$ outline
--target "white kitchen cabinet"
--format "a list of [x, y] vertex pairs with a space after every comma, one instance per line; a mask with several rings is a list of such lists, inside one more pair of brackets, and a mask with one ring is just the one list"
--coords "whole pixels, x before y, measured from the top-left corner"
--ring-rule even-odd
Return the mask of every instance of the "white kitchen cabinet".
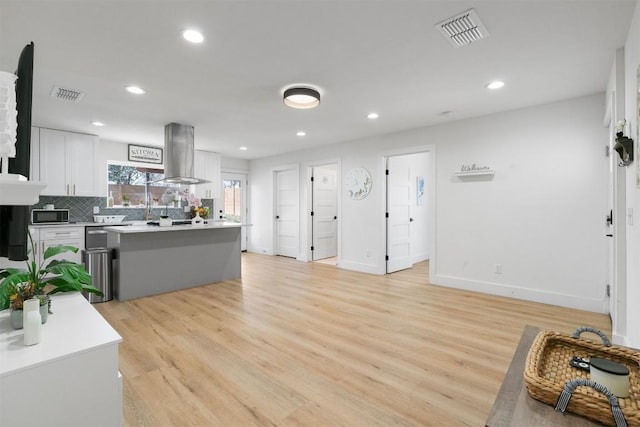
[[43, 195], [68, 196], [99, 196], [95, 180], [95, 155], [98, 137], [94, 135], [83, 134], [40, 128], [39, 135], [39, 179], [48, 185], [42, 192]]
[[220, 197], [220, 174], [221, 156], [217, 153], [198, 150], [195, 150], [194, 159], [194, 174], [196, 178], [201, 178], [210, 181], [209, 183], [200, 184], [194, 186], [194, 194], [199, 198], [212, 199], [216, 199]]
[[42, 262], [42, 257], [47, 248], [59, 245], [72, 246], [78, 248], [77, 253], [68, 252], [61, 254], [49, 259], [65, 259], [72, 262], [81, 263], [81, 250], [84, 249], [84, 226], [75, 226], [53, 227], [47, 226], [38, 228], [38, 237], [33, 236], [36, 243], [36, 257], [38, 262]]
[[72, 292], [52, 295], [52, 312], [42, 327], [41, 342], [32, 346], [23, 346], [23, 331], [11, 328], [9, 320], [9, 310], [0, 311], [0, 402], [1, 426], [99, 426], [110, 427], [122, 425], [122, 379], [118, 369], [118, 345], [123, 339], [80, 293]]

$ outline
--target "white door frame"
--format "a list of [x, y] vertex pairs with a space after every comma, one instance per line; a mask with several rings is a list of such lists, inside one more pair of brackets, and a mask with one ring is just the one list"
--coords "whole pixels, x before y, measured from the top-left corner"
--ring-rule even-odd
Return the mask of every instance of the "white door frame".
[[[386, 212], [386, 196], [387, 192], [386, 175], [386, 166], [388, 157], [429, 152], [429, 161], [428, 174], [425, 178], [427, 189], [427, 198], [429, 221], [428, 227], [429, 233], [429, 277], [436, 277], [436, 257], [437, 253], [436, 246], [436, 153], [436, 146], [433, 144], [419, 146], [402, 148], [393, 150], [384, 151], [378, 154], [380, 174], [377, 181], [382, 183], [382, 197], [380, 197], [380, 214], [383, 219]], [[385, 249], [387, 244], [386, 239], [386, 219], [382, 223], [380, 231], [380, 239]], [[382, 274], [385, 274], [386, 266], [385, 253], [381, 253], [379, 261]]]
[[[627, 227], [626, 186], [626, 168], [618, 166], [619, 155], [613, 150], [610, 157], [613, 164], [613, 267], [613, 276], [614, 280], [611, 286], [611, 292], [609, 308], [612, 322], [612, 341], [617, 344], [628, 345], [627, 338], [627, 251], [626, 243]], [[615, 87], [611, 87], [608, 91], [606, 110], [603, 126], [610, 128], [610, 139], [615, 138], [615, 123], [625, 118], [625, 104], [624, 89], [625, 83], [624, 48], [618, 48], [614, 62], [615, 76]], [[616, 96], [619, 92], [623, 96]]]
[[248, 198], [248, 176], [247, 172], [237, 172], [221, 171], [220, 187], [221, 201], [224, 210], [224, 185], [225, 177], [236, 180], [241, 180], [242, 184], [241, 188], [242, 192], [241, 209], [242, 213], [241, 217], [242, 221], [241, 230], [241, 249], [246, 252], [248, 245], [248, 232], [247, 227], [251, 225], [248, 224], [248, 208], [247, 204]]

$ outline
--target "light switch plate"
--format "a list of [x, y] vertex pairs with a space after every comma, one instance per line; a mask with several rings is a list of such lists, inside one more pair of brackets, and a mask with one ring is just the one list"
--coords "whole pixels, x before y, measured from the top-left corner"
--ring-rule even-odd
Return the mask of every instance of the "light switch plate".
[[100, 207], [98, 206], [94, 206], [93, 209], [93, 214], [99, 214], [100, 210]]

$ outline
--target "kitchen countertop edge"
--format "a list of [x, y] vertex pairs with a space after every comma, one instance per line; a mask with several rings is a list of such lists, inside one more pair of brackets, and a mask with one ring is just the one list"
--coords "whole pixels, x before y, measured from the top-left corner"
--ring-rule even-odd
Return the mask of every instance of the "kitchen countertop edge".
[[178, 231], [201, 230], [207, 230], [231, 228], [240, 228], [242, 224], [236, 223], [223, 223], [216, 222], [198, 226], [188, 225], [175, 225], [164, 227], [149, 225], [139, 225], [135, 224], [127, 227], [105, 227], [105, 230], [121, 234], [145, 233], [152, 232], [171, 232]]

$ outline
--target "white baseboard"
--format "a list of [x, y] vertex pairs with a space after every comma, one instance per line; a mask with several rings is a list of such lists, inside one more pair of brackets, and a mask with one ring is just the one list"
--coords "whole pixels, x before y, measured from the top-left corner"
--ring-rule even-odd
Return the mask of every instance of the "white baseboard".
[[343, 269], [356, 271], [366, 273], [380, 275], [385, 274], [385, 272], [380, 272], [380, 266], [373, 264], [367, 264], [355, 262], [344, 261], [340, 261], [338, 265], [339, 268]]
[[448, 287], [508, 297], [570, 308], [579, 309], [599, 313], [606, 313], [603, 309], [605, 306], [603, 299], [592, 299], [577, 295], [568, 295], [533, 289], [521, 288], [513, 286], [488, 282], [482, 282], [437, 274], [429, 279], [432, 284]]
[[617, 334], [614, 332], [612, 337], [612, 341], [614, 344], [623, 346], [630, 347], [629, 340], [627, 336], [625, 335], [621, 335]]
[[429, 259], [429, 253], [427, 252], [422, 252], [424, 253], [416, 254], [411, 256], [411, 260], [412, 264], [415, 264], [420, 262], [425, 261]]

